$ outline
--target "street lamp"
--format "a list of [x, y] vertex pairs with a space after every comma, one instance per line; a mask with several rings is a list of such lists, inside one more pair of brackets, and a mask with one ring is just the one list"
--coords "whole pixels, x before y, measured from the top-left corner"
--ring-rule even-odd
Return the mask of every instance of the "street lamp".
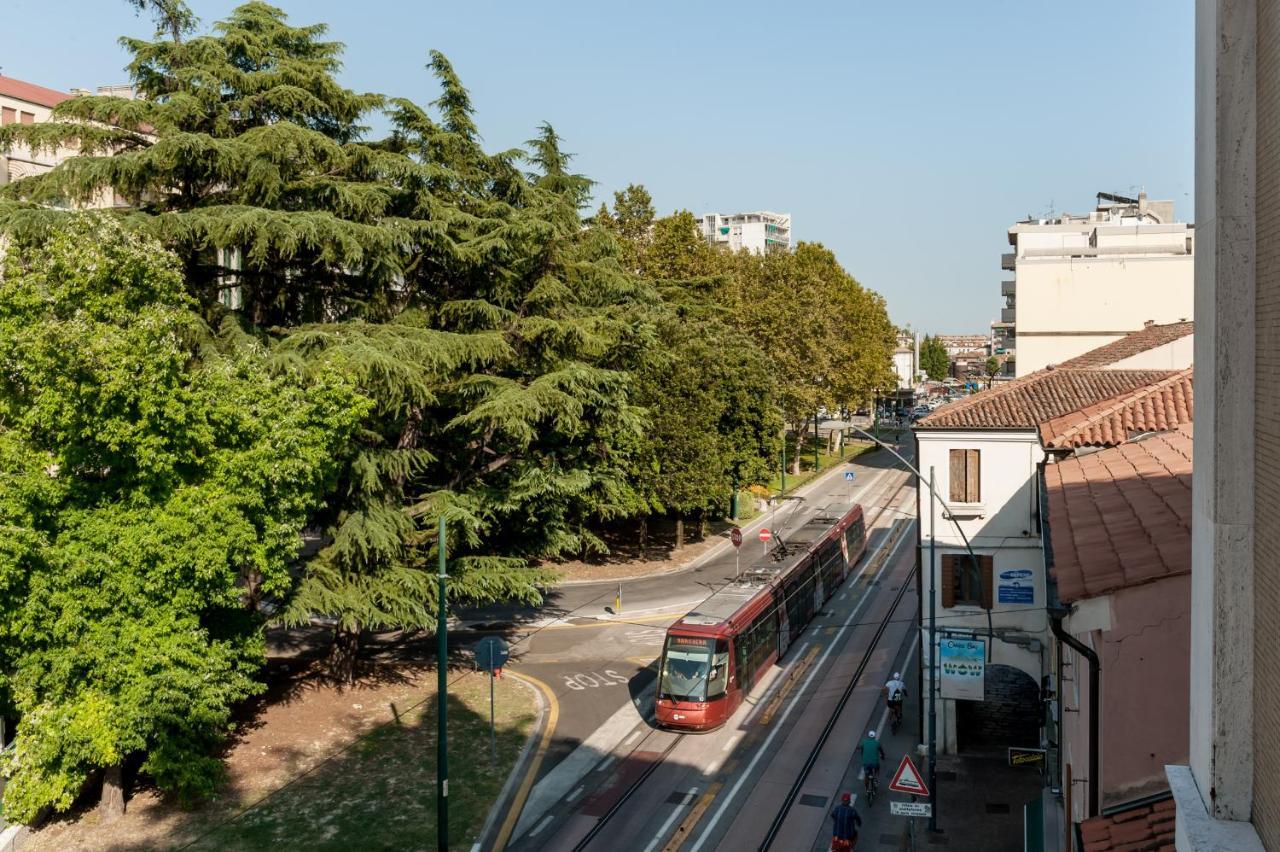
[[437, 748], [437, 827], [438, 849], [442, 852], [448, 851], [448, 768], [447, 759], [447, 627], [446, 594], [447, 571], [446, 538], [446, 522], [442, 513], [438, 520], [438, 612], [437, 633], [438, 655], [438, 725]]
[[[936, 506], [941, 505], [945, 517], [951, 520], [959, 533], [970, 558], [972, 570], [978, 572], [978, 560], [964, 531], [936, 490], [934, 469], [931, 465], [927, 485], [921, 472], [893, 448], [859, 427], [851, 426], [850, 428], [871, 440], [878, 446], [886, 450], [906, 466], [917, 478], [918, 485], [927, 487], [932, 498], [930, 502], [931, 512], [929, 569], [930, 575], [929, 631], [930, 649], [929, 730], [928, 740], [929, 782], [931, 805], [930, 830], [936, 832], [938, 828], [936, 753], [936, 706], [939, 681], [937, 669], [936, 584], [936, 574], [934, 567], [936, 560]], [[990, 611], [988, 610], [989, 629], [988, 650], [991, 640]]]

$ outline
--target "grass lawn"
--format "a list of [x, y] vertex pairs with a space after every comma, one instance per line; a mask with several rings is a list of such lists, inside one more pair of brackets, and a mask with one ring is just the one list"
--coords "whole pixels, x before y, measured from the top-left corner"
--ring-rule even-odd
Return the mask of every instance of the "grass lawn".
[[[425, 666], [393, 665], [379, 669], [355, 686], [336, 686], [307, 670], [277, 684], [241, 727], [226, 754], [227, 781], [212, 799], [187, 810], [145, 785], [134, 791], [124, 817], [108, 825], [101, 824], [91, 805], [57, 817], [30, 835], [29, 852], [182, 849], [217, 850], [401, 850], [436, 848], [436, 673]], [[476, 840], [488, 812], [510, 773], [538, 713], [534, 691], [509, 677], [496, 682], [497, 764], [490, 764], [487, 674], [452, 672], [449, 696], [450, 849], [468, 850]]]
[[[788, 471], [785, 477], [787, 492], [791, 493], [799, 486], [832, 467], [853, 460], [858, 456], [875, 448], [870, 442], [851, 441], [846, 443], [843, 454], [819, 451], [819, 465], [815, 470], [812, 440], [808, 440], [800, 457], [801, 472], [797, 475], [790, 472], [792, 459], [790, 453], [794, 451], [794, 444], [788, 443]], [[776, 493], [781, 489], [782, 479], [780, 475], [775, 475], [768, 485], [772, 493]]]

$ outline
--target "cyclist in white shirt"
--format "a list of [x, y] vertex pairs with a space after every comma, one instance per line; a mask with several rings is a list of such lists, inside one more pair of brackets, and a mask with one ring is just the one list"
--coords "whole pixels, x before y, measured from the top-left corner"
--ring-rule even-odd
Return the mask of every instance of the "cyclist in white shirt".
[[885, 695], [887, 704], [896, 726], [902, 720], [902, 705], [907, 693], [906, 683], [901, 679], [900, 673], [895, 672], [892, 677], [885, 685]]

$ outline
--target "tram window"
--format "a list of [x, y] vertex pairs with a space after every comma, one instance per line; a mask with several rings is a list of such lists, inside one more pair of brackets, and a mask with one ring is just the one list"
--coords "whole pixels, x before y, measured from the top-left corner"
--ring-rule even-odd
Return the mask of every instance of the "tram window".
[[707, 699], [711, 700], [723, 696], [727, 688], [729, 653], [727, 640], [717, 640], [711, 663], [711, 667], [707, 675]]

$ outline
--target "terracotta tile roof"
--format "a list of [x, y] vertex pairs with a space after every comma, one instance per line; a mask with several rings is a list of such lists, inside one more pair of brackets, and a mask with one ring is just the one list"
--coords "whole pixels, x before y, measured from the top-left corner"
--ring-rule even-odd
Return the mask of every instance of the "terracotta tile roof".
[[1176, 809], [1173, 798], [1167, 798], [1159, 801], [1104, 816], [1093, 817], [1080, 823], [1081, 838], [1084, 845], [1084, 852], [1122, 852], [1135, 851], [1172, 852], [1175, 848], [1175, 831]]
[[917, 422], [917, 429], [965, 429], [1038, 428], [1040, 424], [1140, 389], [1172, 377], [1176, 371], [1164, 370], [1111, 370], [1054, 368], [1039, 371], [999, 385], [938, 409]]
[[0, 75], [0, 95], [6, 96], [38, 105], [50, 108], [61, 102], [75, 97], [69, 93], [62, 92], [13, 78]]
[[1049, 542], [1052, 553], [1052, 571], [1061, 601], [1065, 603], [1191, 571], [1192, 424], [1186, 422], [1177, 429], [1107, 449], [1079, 455], [1045, 466], [1045, 482], [1049, 513]]
[[1122, 338], [1057, 365], [1060, 368], [1102, 368], [1141, 353], [1167, 344], [1193, 333], [1195, 323], [1189, 321], [1176, 323], [1149, 326], [1140, 331], [1129, 334]]
[[1193, 416], [1193, 368], [1188, 368], [1163, 380], [1040, 424], [1041, 442], [1046, 449], [1074, 448], [1088, 446], [1114, 446], [1125, 442], [1133, 432], [1167, 431], [1191, 421]]

